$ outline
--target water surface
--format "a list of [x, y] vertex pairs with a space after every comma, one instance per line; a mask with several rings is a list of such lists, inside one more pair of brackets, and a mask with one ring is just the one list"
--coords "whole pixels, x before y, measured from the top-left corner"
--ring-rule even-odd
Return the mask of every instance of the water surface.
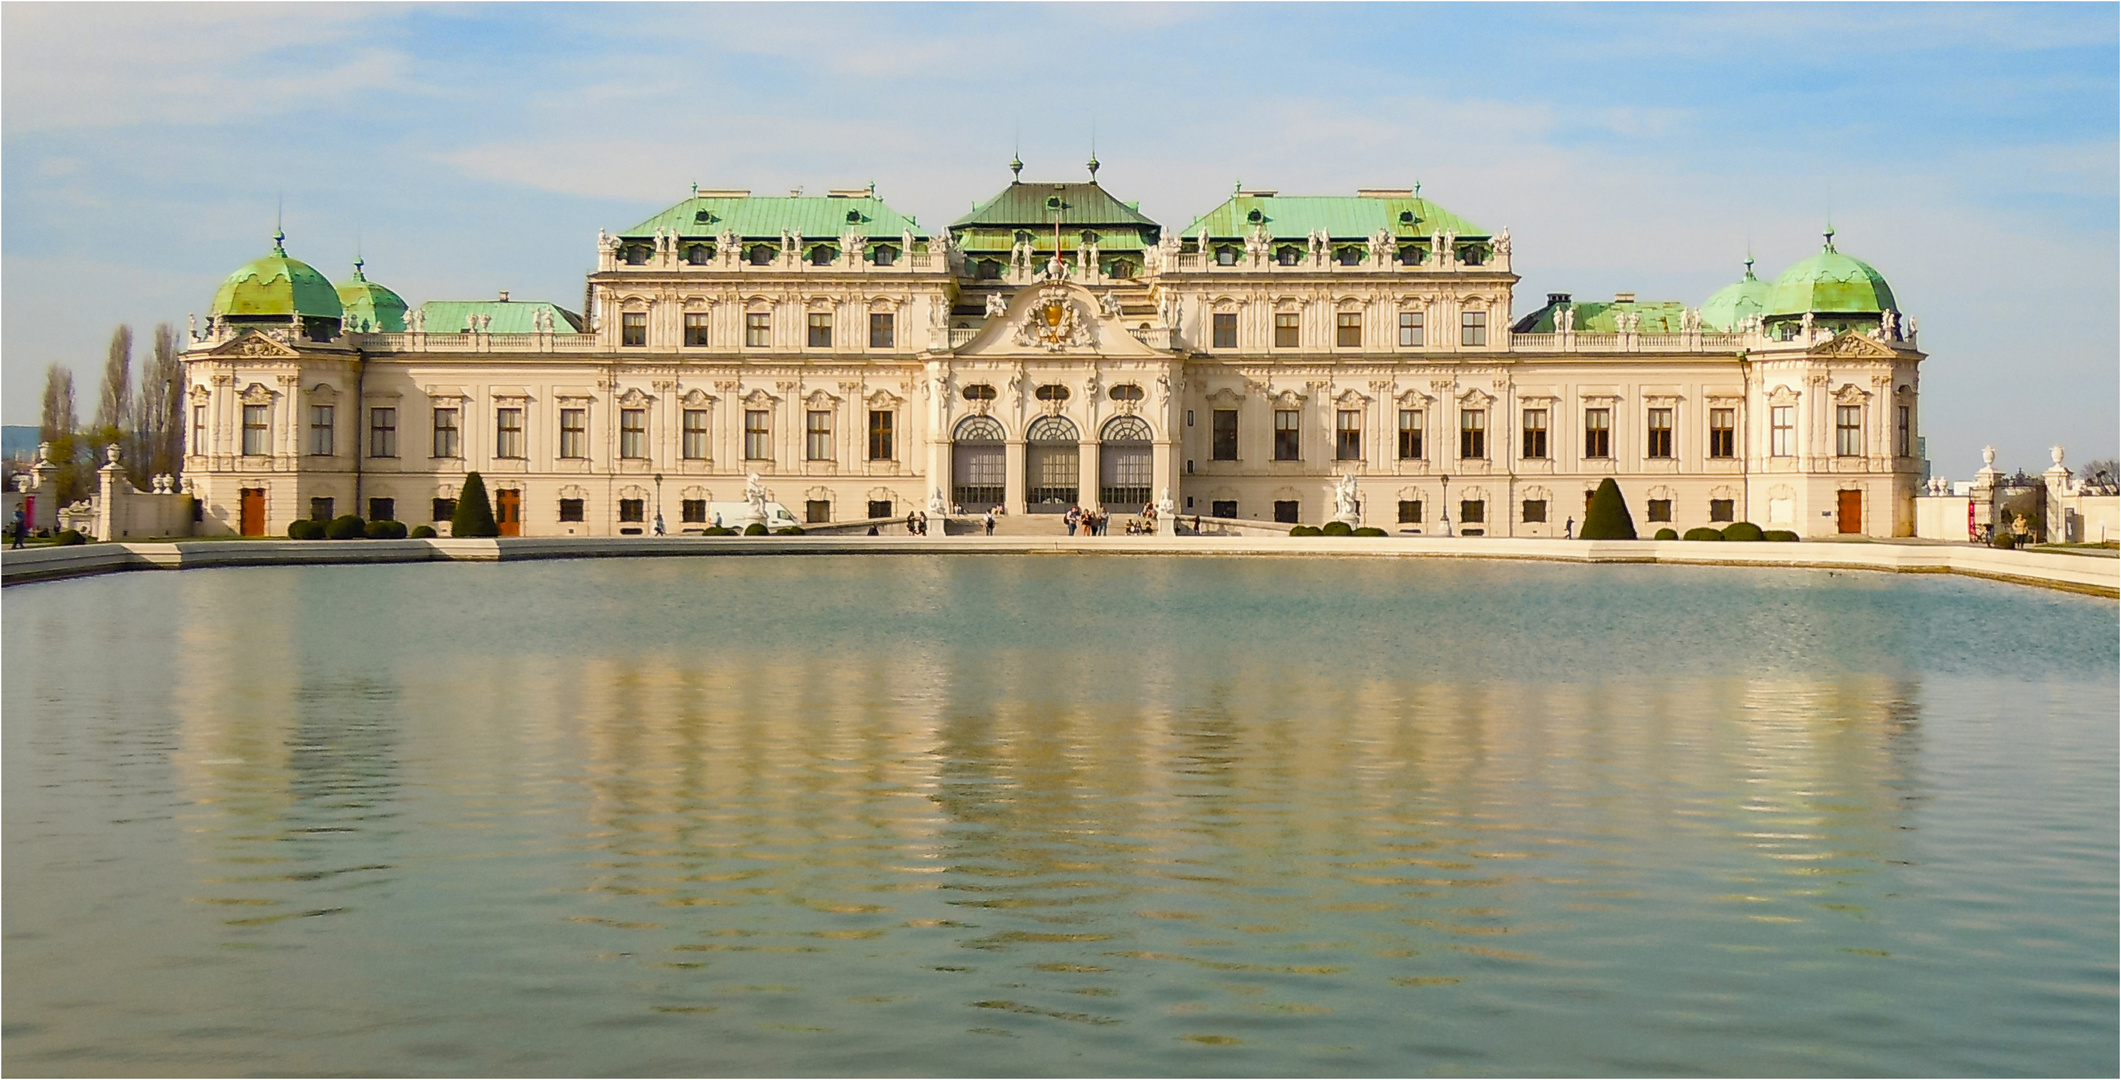
[[130, 574], [5, 591], [4, 1064], [9, 1073], [761, 1074], [2106, 1074], [2116, 1063], [2117, 604], [1960, 578], [1745, 569], [1335, 560], [929, 556], [274, 568]]

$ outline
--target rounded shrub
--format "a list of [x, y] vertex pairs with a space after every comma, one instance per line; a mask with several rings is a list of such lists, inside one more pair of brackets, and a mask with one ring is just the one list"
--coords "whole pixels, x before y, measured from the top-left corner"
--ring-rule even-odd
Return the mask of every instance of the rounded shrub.
[[438, 537], [436, 530], [430, 525], [423, 524], [414, 527], [410, 530], [409, 537], [415, 539], [425, 539]]
[[1318, 536], [1322, 535], [1322, 530], [1317, 527], [1302, 525], [1296, 525], [1291, 528], [1289, 535], [1294, 536]]
[[79, 545], [87, 543], [87, 537], [77, 530], [67, 529], [55, 534], [54, 539], [57, 546], [68, 546]]
[[1795, 532], [1787, 530], [1766, 530], [1763, 534], [1763, 539], [1770, 542], [1797, 542], [1801, 539]]
[[1578, 535], [1583, 539], [1617, 539], [1632, 540], [1638, 538], [1634, 522], [1616, 481], [1609, 477], [1599, 484], [1586, 511], [1583, 527]]
[[1359, 537], [1383, 537], [1389, 534], [1382, 528], [1366, 526], [1354, 529], [1351, 535]]
[[702, 535], [713, 536], [725, 536], [736, 535], [736, 530], [722, 526], [710, 526], [702, 531]]
[[774, 535], [791, 536], [799, 536], [805, 534], [805, 530], [798, 526], [788, 526], [773, 531]]
[[1328, 521], [1320, 530], [1322, 535], [1333, 536], [1347, 536], [1353, 533], [1353, 527], [1344, 521]]
[[333, 540], [363, 539], [366, 535], [366, 524], [358, 515], [347, 514], [332, 519], [325, 528], [325, 538]]
[[1652, 539], [1660, 541], [1680, 539], [1680, 534], [1674, 529], [1670, 527], [1664, 527], [1657, 530]]
[[742, 535], [751, 536], [762, 536], [768, 534], [768, 529], [763, 523], [753, 522], [745, 527]]
[[489, 538], [501, 535], [482, 478], [477, 471], [468, 472], [459, 495], [452, 521], [452, 536], [460, 538], [470, 537]]
[[296, 540], [315, 540], [323, 538], [323, 523], [310, 519], [298, 519], [290, 523], [287, 532], [288, 538]]
[[1706, 526], [1689, 529], [1682, 538], [1687, 541], [1724, 541], [1726, 538], [1723, 532]]
[[1765, 539], [1765, 534], [1756, 524], [1744, 521], [1729, 524], [1722, 530], [1725, 539], [1731, 541], [1760, 541]]
[[2016, 534], [2005, 531], [1996, 532], [1991, 541], [1991, 547], [2008, 550], [2017, 547], [2020, 539]]
[[372, 539], [404, 539], [407, 535], [407, 528], [403, 523], [392, 520], [385, 519], [367, 522], [365, 529], [366, 537]]

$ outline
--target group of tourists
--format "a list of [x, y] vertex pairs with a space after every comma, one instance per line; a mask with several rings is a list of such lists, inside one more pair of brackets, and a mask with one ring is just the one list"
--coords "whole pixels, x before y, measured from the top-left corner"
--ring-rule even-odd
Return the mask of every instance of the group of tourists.
[[[1082, 535], [1097, 536], [1107, 535], [1112, 514], [1101, 509], [1086, 509], [1078, 505], [1072, 505], [1063, 517], [1069, 536], [1077, 535], [1079, 529]], [[1153, 507], [1144, 507], [1141, 514], [1126, 518], [1124, 530], [1126, 535], [1153, 535], [1155, 531], [1155, 511]]]

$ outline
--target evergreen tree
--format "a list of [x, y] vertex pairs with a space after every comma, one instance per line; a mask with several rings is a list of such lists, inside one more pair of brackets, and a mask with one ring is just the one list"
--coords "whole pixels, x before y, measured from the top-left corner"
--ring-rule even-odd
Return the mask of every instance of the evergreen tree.
[[498, 537], [499, 531], [480, 473], [472, 471], [468, 475], [458, 498], [452, 521], [452, 537]]
[[1594, 493], [1586, 514], [1583, 527], [1578, 535], [1583, 539], [1636, 539], [1637, 535], [1630, 511], [1616, 482], [1610, 476], [1602, 481]]

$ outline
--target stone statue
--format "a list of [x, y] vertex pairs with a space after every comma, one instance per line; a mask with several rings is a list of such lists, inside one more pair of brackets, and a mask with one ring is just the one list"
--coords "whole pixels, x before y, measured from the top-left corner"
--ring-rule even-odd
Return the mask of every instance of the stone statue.
[[416, 333], [424, 332], [424, 309], [416, 308], [409, 313], [407, 321], [410, 331]]
[[765, 488], [760, 475], [754, 471], [747, 474], [745, 492], [745, 500], [748, 505], [751, 518], [761, 523], [767, 520], [766, 504], [769, 500], [769, 494]]
[[1336, 485], [1335, 496], [1335, 511], [1334, 520], [1355, 524], [1359, 518], [1359, 506], [1356, 479], [1352, 473], [1344, 473]]
[[1800, 330], [1802, 339], [1808, 343], [1812, 341], [1814, 328], [1814, 317], [1812, 313], [1806, 311], [1801, 318]]
[[1880, 314], [1880, 339], [1888, 341], [1897, 340], [1899, 336], [1899, 316], [1895, 310], [1888, 308]]
[[195, 341], [200, 339], [195, 313], [188, 313], [187, 317], [189, 334], [191, 339]]
[[1204, 260], [1211, 255], [1210, 236], [1204, 227], [1197, 235], [1197, 249]]
[[901, 236], [901, 256], [910, 260], [913, 254], [915, 237], [910, 229], [904, 229]]
[[1117, 319], [1122, 317], [1122, 305], [1117, 295], [1108, 291], [1100, 299], [1100, 309], [1106, 317]]
[[120, 460], [121, 452], [121, 446], [115, 442], [106, 446], [105, 451], [106, 464], [110, 466], [117, 466]]
[[1169, 487], [1165, 487], [1161, 489], [1159, 498], [1155, 504], [1155, 508], [1160, 518], [1172, 516], [1176, 511], [1176, 504]]
[[1511, 237], [1509, 229], [1506, 225], [1492, 241], [1492, 247], [1495, 255], [1499, 257], [1508, 256], [1511, 252]]
[[1368, 246], [1369, 254], [1372, 262], [1379, 265], [1384, 265], [1390, 261], [1391, 243], [1391, 235], [1387, 230], [1380, 228], [1369, 239]]
[[[928, 513], [939, 517], [948, 514], [948, 505], [940, 488], [933, 488], [927, 504]], [[940, 535], [941, 526], [939, 522], [937, 526]]]
[[985, 306], [985, 316], [990, 319], [1005, 316], [1007, 308], [1007, 300], [998, 292], [988, 293]]

